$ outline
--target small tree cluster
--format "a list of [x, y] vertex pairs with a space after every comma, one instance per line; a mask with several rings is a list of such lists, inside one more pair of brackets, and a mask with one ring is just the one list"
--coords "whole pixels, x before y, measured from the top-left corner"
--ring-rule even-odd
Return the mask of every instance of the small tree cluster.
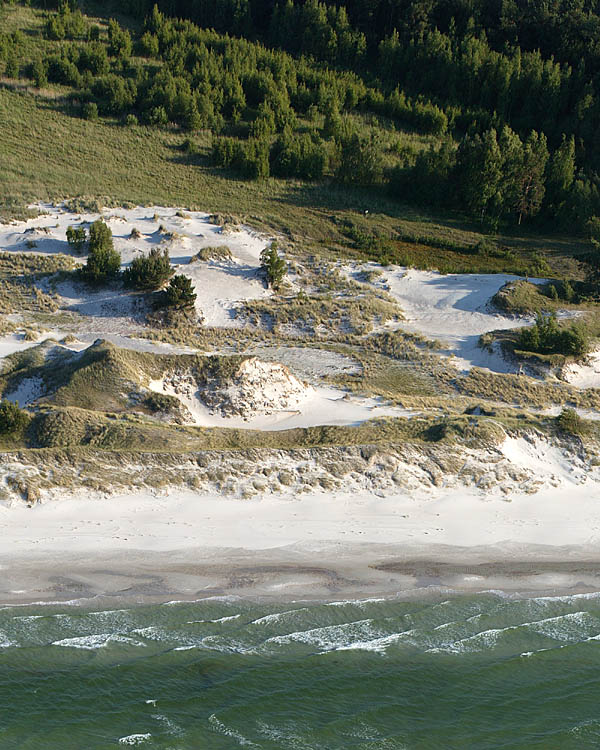
[[76, 7], [76, 3], [68, 0], [62, 0], [59, 4], [59, 13], [56, 15], [51, 15], [47, 22], [45, 30], [47, 38], [52, 40], [73, 39], [84, 36], [86, 29], [86, 22], [81, 12]]
[[264, 138], [251, 138], [245, 143], [229, 137], [220, 137], [213, 140], [212, 155], [213, 163], [218, 166], [233, 168], [249, 179], [260, 179], [269, 177], [270, 172], [269, 157], [269, 141]]
[[518, 348], [524, 351], [546, 354], [561, 354], [569, 356], [581, 356], [587, 352], [589, 347], [589, 338], [585, 330], [580, 326], [560, 327], [555, 314], [547, 315], [539, 313], [535, 324], [529, 328], [523, 328], [519, 335]]
[[114, 248], [111, 230], [101, 218], [91, 225], [89, 233], [89, 252], [87, 261], [81, 272], [86, 280], [96, 283], [116, 276], [119, 272], [121, 261], [120, 255]]
[[279, 287], [285, 275], [287, 270], [285, 261], [279, 256], [276, 241], [262, 251], [260, 259], [262, 268], [265, 272], [268, 284], [275, 289]]
[[136, 257], [128, 268], [123, 273], [123, 279], [125, 284], [130, 287], [141, 290], [151, 290], [158, 289], [164, 285], [174, 272], [171, 267], [169, 255], [166, 249], [162, 251], [158, 248], [152, 248], [147, 256]]

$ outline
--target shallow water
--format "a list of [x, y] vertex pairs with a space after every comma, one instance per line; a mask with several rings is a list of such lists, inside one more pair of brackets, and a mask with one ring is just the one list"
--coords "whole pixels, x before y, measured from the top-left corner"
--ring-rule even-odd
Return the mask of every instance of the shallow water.
[[92, 610], [81, 604], [13, 606], [0, 609], [0, 749], [88, 750], [134, 746], [175, 750], [248, 747], [254, 748], [398, 750], [511, 748], [578, 749], [600, 747], [600, 594], [516, 599], [495, 592], [427, 601], [373, 600], [328, 603], [258, 604], [230, 597], [117, 609]]

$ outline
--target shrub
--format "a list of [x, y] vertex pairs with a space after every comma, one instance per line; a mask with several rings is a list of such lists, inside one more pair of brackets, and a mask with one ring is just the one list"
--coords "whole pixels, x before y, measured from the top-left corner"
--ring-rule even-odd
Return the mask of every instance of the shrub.
[[69, 226], [66, 231], [67, 241], [70, 247], [78, 253], [82, 251], [86, 241], [86, 232], [84, 226], [77, 227]]
[[131, 113], [126, 116], [125, 121], [126, 126], [131, 127], [137, 126], [138, 124], [138, 119], [136, 115]]
[[187, 308], [193, 306], [196, 300], [197, 295], [194, 291], [193, 284], [189, 278], [181, 274], [173, 277], [165, 293], [165, 303], [168, 307]]
[[42, 88], [48, 85], [48, 69], [47, 64], [40, 59], [36, 59], [31, 65], [31, 69], [30, 74], [37, 88]]
[[84, 102], [82, 109], [83, 118], [87, 120], [93, 121], [98, 119], [98, 105], [94, 102]]
[[280, 177], [298, 177], [309, 180], [322, 178], [327, 166], [328, 158], [323, 142], [314, 142], [308, 134], [292, 136], [283, 135], [278, 138], [271, 149], [270, 158], [271, 169], [273, 174]]
[[168, 394], [155, 393], [151, 393], [145, 398], [143, 403], [146, 408], [153, 413], [175, 410], [181, 405], [180, 401], [175, 397]]
[[89, 233], [89, 252], [87, 262], [81, 272], [86, 279], [95, 283], [117, 275], [119, 271], [121, 260], [120, 255], [114, 248], [111, 230], [101, 218], [91, 225]]
[[7, 400], [2, 400], [0, 403], [0, 434], [4, 435], [13, 433], [26, 427], [30, 420], [29, 414], [19, 408], [18, 403], [13, 403]]
[[284, 260], [279, 256], [276, 242], [273, 242], [269, 247], [264, 249], [261, 254], [261, 265], [266, 274], [268, 284], [277, 290], [286, 273], [286, 265]]
[[351, 184], [371, 185], [380, 181], [383, 173], [383, 166], [381, 145], [372, 134], [369, 138], [353, 133], [340, 139], [338, 143], [339, 163], [335, 173], [337, 179], [344, 183]]
[[560, 431], [575, 435], [584, 435], [587, 431], [587, 426], [585, 422], [573, 408], [563, 408], [562, 412], [556, 417], [556, 424]]
[[581, 326], [560, 327], [555, 314], [545, 315], [538, 313], [536, 322], [532, 327], [522, 329], [519, 335], [517, 347], [524, 351], [545, 354], [562, 354], [568, 356], [581, 356], [588, 352], [589, 344], [589, 338], [585, 329]]
[[147, 256], [135, 257], [130, 266], [124, 271], [123, 276], [124, 283], [128, 286], [141, 290], [152, 290], [160, 288], [173, 275], [174, 271], [171, 267], [169, 255], [166, 249], [162, 251], [158, 248], [152, 248]]
[[148, 124], [156, 126], [166, 126], [169, 120], [167, 112], [163, 106], [157, 106], [152, 108], [148, 114]]

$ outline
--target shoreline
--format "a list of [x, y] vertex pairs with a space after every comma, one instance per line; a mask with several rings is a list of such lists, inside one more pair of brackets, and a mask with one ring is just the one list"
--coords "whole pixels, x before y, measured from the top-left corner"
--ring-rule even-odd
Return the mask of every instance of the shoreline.
[[304, 495], [298, 498], [273, 496], [244, 500], [185, 492], [157, 495], [142, 493], [99, 499], [78, 497], [48, 501], [33, 507], [0, 507], [0, 572], [0, 606], [43, 602], [148, 603], [234, 595], [242, 598], [287, 600], [386, 597], [413, 598], [497, 590], [512, 596], [577, 594], [600, 591], [600, 509], [598, 484], [587, 484], [545, 489], [533, 495], [483, 496], [468, 490], [454, 490], [416, 497], [402, 494], [382, 498], [368, 493]]
[[362, 545], [341, 547], [331, 545], [316, 558], [314, 549], [300, 547], [265, 550], [205, 549], [156, 553], [137, 549], [124, 553], [78, 555], [58, 554], [53, 556], [13, 557], [1, 556], [0, 606], [69, 605], [93, 608], [191, 602], [227, 597], [250, 601], [277, 602], [358, 600], [375, 598], [403, 600], [446, 599], [453, 596], [488, 593], [514, 598], [600, 595], [600, 550], [583, 550], [570, 547], [527, 547], [505, 550], [503, 557], [497, 548], [484, 547], [472, 548], [433, 546], [420, 549], [401, 549], [392, 545]]

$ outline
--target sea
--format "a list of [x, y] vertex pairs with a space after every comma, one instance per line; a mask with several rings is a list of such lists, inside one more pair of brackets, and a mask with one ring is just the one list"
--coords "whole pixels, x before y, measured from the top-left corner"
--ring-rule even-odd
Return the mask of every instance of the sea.
[[129, 747], [168, 750], [290, 749], [421, 750], [577, 750], [600, 747], [600, 594], [522, 598], [497, 592], [462, 595], [441, 591], [421, 597], [334, 601], [256, 602], [230, 597], [107, 608], [90, 601], [9, 606], [0, 609], [0, 750], [105, 750]]

